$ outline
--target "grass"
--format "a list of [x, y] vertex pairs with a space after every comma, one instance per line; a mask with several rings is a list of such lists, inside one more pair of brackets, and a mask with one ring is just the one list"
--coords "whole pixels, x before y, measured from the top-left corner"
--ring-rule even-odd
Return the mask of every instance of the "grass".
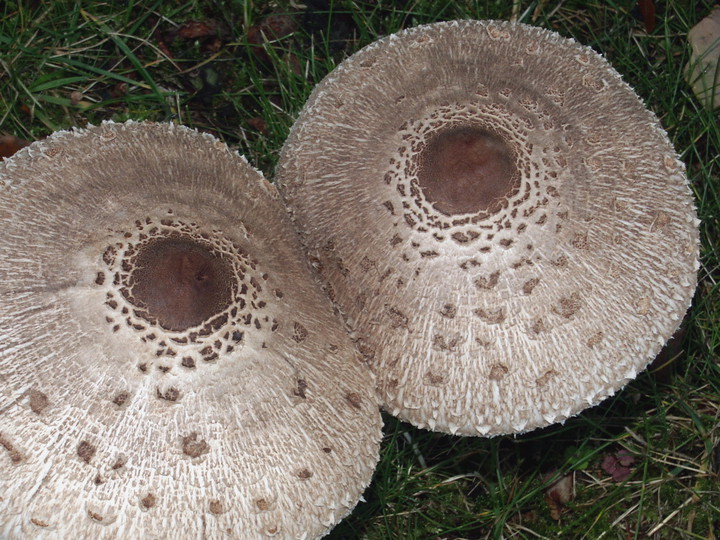
[[[216, 0], [102, 2], [5, 2], [0, 13], [0, 133], [35, 140], [56, 130], [105, 120], [144, 119], [179, 122], [215, 134], [236, 147], [270, 178], [280, 149], [295, 116], [315, 84], [342, 59], [379, 36], [416, 24], [455, 18], [512, 18], [558, 31], [602, 52], [659, 117], [685, 163], [701, 217], [702, 264], [696, 296], [677, 347], [613, 398], [567, 422], [515, 438], [459, 438], [418, 430], [387, 416], [381, 460], [364, 502], [331, 533], [331, 538], [527, 538], [710, 539], [720, 530], [720, 185], [720, 126], [718, 114], [701, 107], [684, 80], [684, 70], [690, 59], [685, 33], [711, 10], [713, 1], [658, 2], [655, 29], [649, 33], [633, 2], [501, 1], [308, 2], [308, 8], [282, 1], [271, 4]], [[616, 481], [601, 466], [623, 449], [633, 458], [628, 479]], [[554, 509], [547, 488], [559, 479], [573, 488], [574, 496]]]

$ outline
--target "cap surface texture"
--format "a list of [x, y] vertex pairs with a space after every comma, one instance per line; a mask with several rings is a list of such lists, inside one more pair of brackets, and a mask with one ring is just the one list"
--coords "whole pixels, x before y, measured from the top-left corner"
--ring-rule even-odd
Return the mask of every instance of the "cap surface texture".
[[381, 421], [371, 376], [308, 268], [292, 225], [275, 189], [241, 157], [211, 136], [173, 125], [130, 122], [57, 133], [28, 147], [0, 166], [0, 538], [313, 538], [323, 535], [356, 504], [370, 479], [378, 456]]
[[454, 21], [413, 28], [379, 40], [344, 61], [317, 86], [296, 122], [282, 151], [277, 170], [278, 185], [327, 292], [354, 331], [357, 345], [376, 374], [381, 400], [388, 411], [421, 427], [468, 435], [492, 435], [522, 432], [561, 421], [613, 394], [648, 364], [679, 325], [695, 291], [698, 262], [698, 221], [684, 169], [660, 124], [606, 60], [591, 49], [544, 29], [498, 21]]

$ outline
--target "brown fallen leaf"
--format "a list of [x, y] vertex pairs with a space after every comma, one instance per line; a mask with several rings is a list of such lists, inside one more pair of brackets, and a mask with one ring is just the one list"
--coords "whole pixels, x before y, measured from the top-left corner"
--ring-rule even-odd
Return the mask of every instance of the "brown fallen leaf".
[[[575, 495], [575, 476], [574, 471], [563, 476], [549, 486], [544, 495], [544, 499], [550, 510], [551, 518], [557, 521], [560, 519], [567, 503], [573, 500]], [[551, 474], [545, 476], [550, 478]]]
[[0, 158], [7, 158], [11, 156], [16, 152], [24, 147], [29, 145], [30, 142], [12, 135], [7, 135], [3, 136], [0, 136]]
[[77, 106], [83, 100], [84, 96], [82, 92], [78, 91], [73, 91], [69, 94], [70, 100], [72, 105]]
[[264, 135], [268, 135], [268, 131], [266, 123], [261, 117], [248, 118], [247, 122], [250, 127], [258, 131]]
[[656, 13], [655, 4], [654, 0], [638, 0], [638, 7], [647, 32], [647, 33], [651, 33], [654, 29], [656, 25]]
[[122, 97], [126, 95], [128, 91], [128, 84], [124, 82], [119, 82], [112, 86], [112, 87], [109, 91], [110, 96], [113, 98], [118, 98]]
[[217, 22], [212, 19], [208, 19], [204, 21], [189, 20], [179, 27], [177, 35], [181, 38], [186, 39], [195, 39], [211, 37], [216, 37], [218, 27]]
[[262, 35], [269, 40], [282, 38], [294, 32], [297, 27], [296, 22], [292, 15], [284, 14], [274, 14], [268, 16], [261, 20], [259, 24], [251, 27], [248, 31], [248, 40], [252, 43], [262, 43]]
[[601, 464], [601, 469], [612, 477], [615, 482], [621, 482], [629, 478], [632, 471], [631, 466], [635, 463], [635, 459], [627, 450], [621, 450], [613, 454], [606, 456]]
[[271, 58], [262, 46], [265, 42], [279, 39], [288, 35], [295, 31], [297, 27], [297, 23], [291, 15], [283, 14], [274, 14], [266, 17], [257, 24], [250, 27], [247, 33], [247, 40], [250, 45], [254, 45], [251, 50], [261, 61], [269, 63]]
[[685, 69], [686, 78], [697, 98], [709, 108], [715, 108], [720, 106], [720, 6], [716, 6], [714, 10], [688, 32], [688, 40], [692, 49], [690, 62]]
[[170, 48], [169, 44], [172, 40], [174, 38], [175, 32], [165, 32], [157, 28], [154, 33], [153, 36], [156, 42], [157, 46], [166, 57], [171, 58], [175, 58]]

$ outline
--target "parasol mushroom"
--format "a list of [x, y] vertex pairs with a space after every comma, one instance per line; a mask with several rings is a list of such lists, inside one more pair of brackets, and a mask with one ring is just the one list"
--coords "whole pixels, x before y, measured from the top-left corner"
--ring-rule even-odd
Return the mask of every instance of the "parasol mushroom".
[[378, 454], [381, 421], [371, 377], [308, 268], [276, 190], [247, 162], [211, 136], [173, 125], [129, 122], [58, 133], [26, 148], [0, 165], [0, 429], [0, 536], [4, 538], [176, 538], [228, 536], [238, 538], [312, 538], [324, 534], [355, 505], [371, 477]]
[[344, 314], [362, 353], [375, 373], [384, 409], [418, 426], [464, 435], [491, 435], [523, 432], [564, 420], [616, 392], [648, 364], [679, 325], [692, 300], [698, 266], [698, 223], [684, 168], [657, 119], [605, 59], [587, 47], [543, 29], [500, 21], [454, 21], [418, 27], [378, 40], [344, 61], [316, 87], [284, 145], [276, 173], [280, 188], [328, 294]]

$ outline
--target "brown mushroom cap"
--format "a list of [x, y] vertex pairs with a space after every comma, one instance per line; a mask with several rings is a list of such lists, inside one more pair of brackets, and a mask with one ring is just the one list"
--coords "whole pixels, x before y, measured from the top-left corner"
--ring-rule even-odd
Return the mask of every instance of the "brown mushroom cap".
[[320, 537], [354, 506], [370, 480], [378, 455], [381, 421], [371, 377], [308, 268], [290, 222], [275, 189], [241, 157], [210, 136], [168, 124], [110, 124], [54, 135], [21, 151], [0, 165], [0, 536], [4, 538], [211, 538]]
[[315, 89], [285, 143], [277, 171], [280, 187], [328, 293], [344, 313], [376, 377], [385, 409], [421, 427], [469, 435], [490, 435], [521, 432], [563, 420], [614, 393], [643, 369], [677, 328], [692, 299], [698, 265], [698, 222], [683, 166], [658, 121], [604, 59], [589, 48], [544, 29], [498, 21], [456, 21], [413, 28], [377, 41], [344, 61]]

